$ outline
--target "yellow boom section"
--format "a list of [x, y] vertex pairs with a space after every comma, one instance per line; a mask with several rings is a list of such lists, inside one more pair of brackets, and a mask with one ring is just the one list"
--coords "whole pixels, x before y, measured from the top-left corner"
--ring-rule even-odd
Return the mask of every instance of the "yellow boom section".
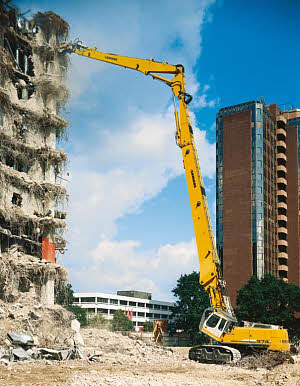
[[[62, 50], [69, 52], [74, 52], [79, 55], [127, 68], [139, 71], [146, 75], [150, 75], [154, 78], [163, 82], [170, 86], [174, 94], [179, 99], [179, 117], [177, 111], [175, 111], [176, 126], [176, 141], [182, 152], [191, 208], [196, 241], [200, 267], [200, 275], [199, 282], [209, 294], [210, 300], [212, 307], [231, 312], [225, 304], [224, 295], [225, 286], [219, 269], [220, 265], [219, 259], [216, 250], [207, 204], [206, 196], [202, 178], [189, 115], [188, 105], [192, 97], [185, 90], [185, 84], [184, 69], [182, 65], [171, 65], [166, 62], [163, 63], [152, 60], [142, 59], [116, 55], [114, 54], [101, 52], [95, 48], [89, 48], [78, 42], [67, 43], [62, 46]], [[172, 81], [156, 74], [174, 74]]]

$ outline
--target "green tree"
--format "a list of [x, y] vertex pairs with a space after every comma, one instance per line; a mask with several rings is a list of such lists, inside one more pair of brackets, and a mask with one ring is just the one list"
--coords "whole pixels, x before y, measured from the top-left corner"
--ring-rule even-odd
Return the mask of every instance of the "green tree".
[[181, 275], [177, 281], [177, 285], [172, 291], [176, 298], [178, 299], [172, 312], [173, 321], [169, 325], [169, 332], [173, 333], [177, 330], [182, 330], [190, 335], [192, 344], [204, 342], [205, 336], [199, 333], [199, 324], [204, 310], [210, 306], [209, 298], [207, 293], [199, 283], [199, 273], [194, 271], [190, 274]]
[[113, 315], [112, 326], [112, 330], [115, 331], [133, 331], [134, 329], [134, 325], [132, 321], [126, 316], [122, 310], [116, 310], [114, 314]]
[[88, 322], [87, 321], [87, 313], [85, 309], [78, 306], [72, 305], [70, 305], [65, 307], [66, 309], [74, 314], [76, 318], [80, 323], [81, 327], [83, 327], [87, 326]]
[[74, 302], [74, 291], [73, 291], [71, 283], [68, 283], [64, 281], [61, 282], [55, 286], [55, 303], [60, 305], [67, 306], [72, 305]]
[[295, 285], [276, 278], [268, 274], [261, 280], [253, 276], [238, 292], [236, 314], [239, 321], [245, 320], [269, 324], [281, 325], [289, 331], [290, 339], [296, 336], [300, 337], [300, 322], [295, 316], [296, 312], [300, 312], [300, 288]]
[[86, 310], [78, 306], [74, 305], [73, 304], [75, 300], [74, 297], [74, 291], [73, 291], [71, 283], [70, 283], [63, 281], [61, 282], [55, 286], [55, 303], [61, 305], [74, 314], [76, 318], [80, 323], [82, 327], [87, 326], [87, 315]]
[[88, 325], [94, 327], [103, 327], [107, 325], [108, 323], [108, 321], [101, 312], [99, 312], [95, 315], [88, 316]]
[[143, 328], [144, 326], [143, 331], [146, 332], [153, 332], [153, 327], [154, 329], [153, 322], [149, 321], [147, 321], [143, 323]]

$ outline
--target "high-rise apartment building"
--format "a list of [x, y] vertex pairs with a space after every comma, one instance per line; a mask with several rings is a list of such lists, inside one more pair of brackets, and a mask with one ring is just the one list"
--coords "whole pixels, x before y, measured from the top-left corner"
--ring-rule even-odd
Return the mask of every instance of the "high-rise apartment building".
[[300, 109], [280, 109], [276, 104], [267, 105], [262, 101], [253, 101], [224, 108], [218, 111], [216, 126], [217, 131], [216, 154], [217, 180], [217, 247], [221, 259], [224, 277], [228, 284], [228, 292], [235, 304], [236, 293], [248, 280], [253, 274], [260, 278], [268, 273], [298, 285], [300, 284], [299, 235], [299, 196], [300, 146], [298, 138], [300, 138]]

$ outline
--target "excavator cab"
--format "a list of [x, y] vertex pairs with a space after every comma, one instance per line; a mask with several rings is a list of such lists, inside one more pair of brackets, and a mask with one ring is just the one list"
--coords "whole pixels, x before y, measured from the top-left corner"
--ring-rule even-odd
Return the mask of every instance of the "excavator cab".
[[202, 317], [199, 327], [199, 331], [204, 333], [214, 339], [220, 341], [223, 334], [225, 333], [229, 333], [236, 324], [237, 320], [231, 315], [224, 311], [217, 308], [209, 307], [211, 308], [206, 309]]

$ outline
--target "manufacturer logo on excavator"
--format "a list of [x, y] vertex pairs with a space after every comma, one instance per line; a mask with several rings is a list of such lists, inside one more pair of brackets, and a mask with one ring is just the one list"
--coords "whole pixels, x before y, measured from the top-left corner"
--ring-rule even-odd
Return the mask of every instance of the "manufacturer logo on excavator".
[[105, 56], [105, 59], [116, 61], [117, 61], [117, 58], [112, 57], [108, 56]]

